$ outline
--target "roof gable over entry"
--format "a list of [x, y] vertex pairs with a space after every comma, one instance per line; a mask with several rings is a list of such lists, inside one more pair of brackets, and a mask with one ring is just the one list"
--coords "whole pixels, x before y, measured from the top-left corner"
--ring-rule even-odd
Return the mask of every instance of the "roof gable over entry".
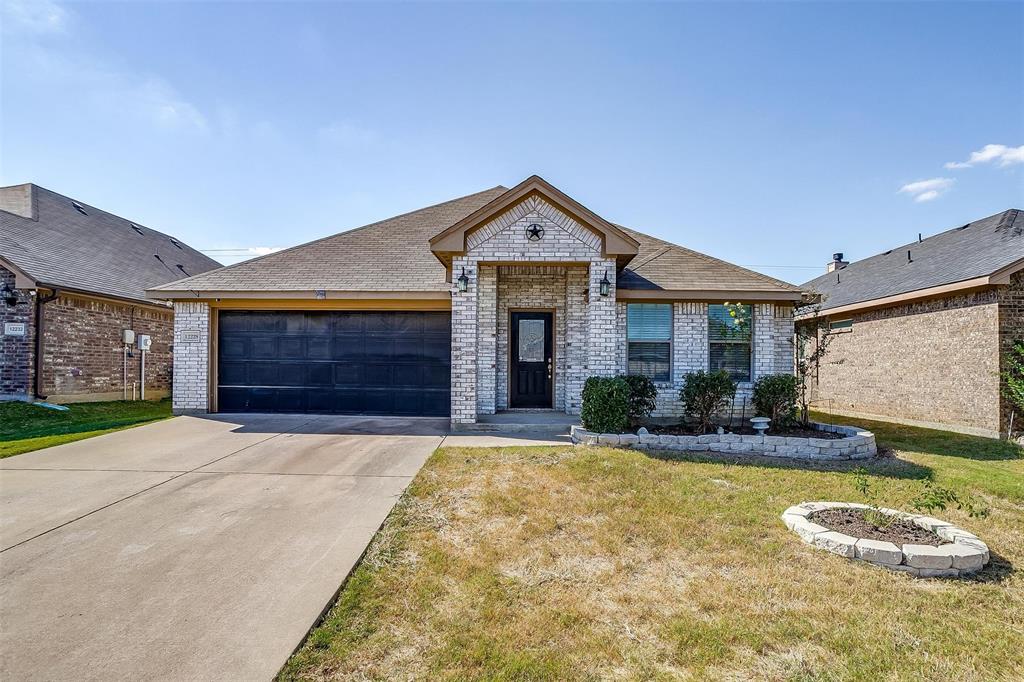
[[533, 175], [524, 181], [457, 222], [430, 239], [430, 249], [445, 266], [450, 266], [452, 258], [467, 252], [467, 238], [474, 232], [489, 224], [497, 217], [512, 210], [524, 202], [534, 199], [539, 199], [553, 206], [569, 217], [601, 237], [602, 255], [616, 260], [619, 267], [623, 267], [639, 252], [639, 242], [620, 228], [605, 220], [537, 175]]

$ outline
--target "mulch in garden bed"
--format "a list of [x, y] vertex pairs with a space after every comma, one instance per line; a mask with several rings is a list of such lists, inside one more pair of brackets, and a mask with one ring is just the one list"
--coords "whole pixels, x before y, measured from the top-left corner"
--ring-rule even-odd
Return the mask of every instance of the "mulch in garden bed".
[[[788, 427], [777, 429], [770, 429], [764, 434], [771, 436], [794, 437], [828, 439], [837, 439], [845, 437], [844, 434], [797, 427]], [[703, 435], [703, 433], [687, 425], [650, 425], [646, 427], [651, 434], [665, 435]], [[742, 435], [758, 435], [756, 430], [749, 424], [724, 427], [727, 433]]]
[[863, 510], [855, 509], [831, 509], [812, 513], [808, 518], [815, 523], [841, 533], [859, 538], [890, 542], [899, 546], [903, 544], [913, 544], [939, 546], [946, 543], [941, 538], [909, 521], [898, 519], [885, 528], [877, 528], [866, 521], [863, 516]]

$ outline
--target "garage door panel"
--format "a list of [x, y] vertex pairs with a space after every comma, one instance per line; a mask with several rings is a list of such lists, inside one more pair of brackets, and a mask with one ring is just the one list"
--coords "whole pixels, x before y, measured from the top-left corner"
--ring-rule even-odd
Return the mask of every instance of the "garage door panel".
[[278, 340], [278, 357], [282, 359], [302, 360], [306, 358], [306, 338], [301, 336], [295, 336], [293, 337], [283, 337]]
[[335, 337], [332, 341], [332, 358], [335, 360], [360, 362], [364, 360], [366, 339], [362, 336], [357, 336], [347, 334]]
[[273, 359], [278, 356], [277, 345], [278, 338], [273, 336], [260, 335], [250, 337], [249, 341], [248, 356], [252, 358], [266, 358]]
[[313, 360], [326, 360], [331, 358], [331, 337], [327, 336], [311, 336], [306, 339], [306, 358]]
[[426, 388], [431, 388], [448, 389], [450, 386], [450, 368], [446, 366], [434, 366], [428, 365], [423, 368], [423, 381], [422, 386]]
[[248, 345], [248, 339], [237, 337], [224, 339], [220, 346], [219, 355], [221, 359], [244, 359], [249, 357]]
[[244, 362], [232, 362], [221, 359], [219, 365], [220, 378], [222, 384], [235, 385], [243, 385], [248, 383], [247, 376], [247, 371], [248, 365]]
[[307, 373], [306, 378], [308, 385], [321, 386], [332, 386], [334, 383], [334, 365], [327, 363], [311, 363], [306, 367]]
[[245, 383], [249, 385], [264, 386], [279, 385], [279, 364], [275, 362], [262, 361], [258, 362], [248, 362], [248, 369]]
[[363, 383], [363, 365], [352, 363], [337, 363], [333, 365], [334, 371], [334, 384], [338, 386], [361, 386]]
[[390, 414], [445, 416], [449, 413], [450, 391], [450, 314], [429, 312], [325, 311], [297, 311], [279, 312], [221, 311], [219, 322], [219, 408], [223, 411], [259, 411]]

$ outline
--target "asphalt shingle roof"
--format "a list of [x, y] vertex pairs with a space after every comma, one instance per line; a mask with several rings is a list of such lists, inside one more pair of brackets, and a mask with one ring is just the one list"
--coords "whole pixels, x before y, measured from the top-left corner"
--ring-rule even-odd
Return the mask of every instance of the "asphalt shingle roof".
[[[1024, 258], [1024, 211], [1011, 209], [1000, 213], [890, 250], [850, 264], [835, 272], [824, 274], [803, 284], [802, 288], [821, 294], [823, 298], [820, 310], [824, 311], [838, 307], [987, 276]], [[909, 250], [912, 263], [906, 258]]]
[[[283, 291], [401, 291], [420, 292], [449, 291], [450, 285], [445, 283], [445, 268], [430, 250], [429, 239], [508, 191], [504, 186], [493, 188], [247, 261], [194, 277], [155, 288], [154, 293], [162, 291]], [[629, 289], [654, 290], [743, 290], [797, 292], [797, 287], [618, 225], [640, 243], [639, 253], [619, 276], [618, 286]]]
[[[32, 189], [36, 213], [35, 220], [0, 210], [0, 254], [38, 283], [153, 303], [145, 294], [147, 289], [181, 278], [180, 265], [190, 276], [221, 267], [219, 263], [176, 239], [138, 223], [133, 223], [142, 234], [132, 228], [133, 222], [33, 184]], [[74, 202], [81, 206], [85, 215], [75, 208]]]

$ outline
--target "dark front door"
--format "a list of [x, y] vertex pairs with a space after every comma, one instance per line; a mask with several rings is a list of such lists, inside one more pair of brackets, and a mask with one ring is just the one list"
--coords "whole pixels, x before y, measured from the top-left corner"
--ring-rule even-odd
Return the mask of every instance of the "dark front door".
[[428, 416], [448, 416], [450, 400], [451, 313], [444, 312], [297, 311], [293, 312], [221, 311], [218, 318], [218, 410], [225, 412], [292, 412]]
[[513, 312], [511, 315], [510, 338], [511, 373], [509, 385], [509, 405], [514, 408], [519, 407], [552, 408], [553, 364], [553, 338], [552, 325], [553, 315], [549, 312]]

